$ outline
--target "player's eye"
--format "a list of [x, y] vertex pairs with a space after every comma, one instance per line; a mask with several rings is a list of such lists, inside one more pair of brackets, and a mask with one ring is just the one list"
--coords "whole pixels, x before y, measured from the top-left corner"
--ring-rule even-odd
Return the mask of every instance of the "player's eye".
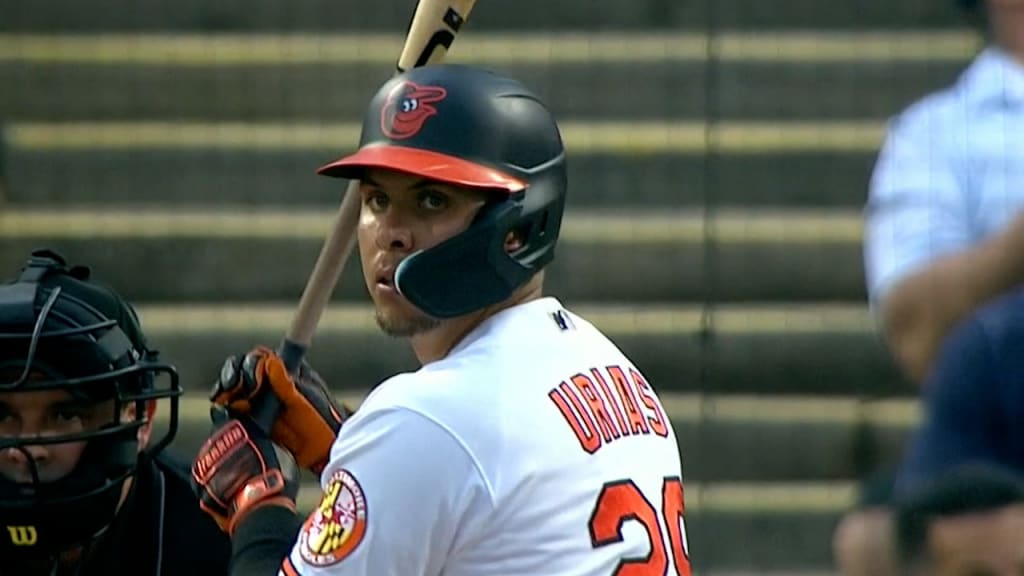
[[438, 211], [447, 207], [450, 201], [447, 195], [440, 191], [429, 189], [421, 190], [418, 196], [419, 205], [424, 209], [430, 211]]
[[81, 420], [85, 417], [81, 411], [73, 409], [62, 409], [54, 412], [54, 419], [61, 422], [68, 422]]
[[0, 436], [7, 435], [12, 435], [18, 424], [16, 415], [12, 409], [6, 404], [0, 404]]
[[84, 406], [76, 406], [68, 405], [54, 408], [51, 413], [51, 419], [54, 425], [60, 429], [64, 429], [81, 427], [93, 417], [94, 410]]
[[365, 205], [373, 211], [380, 211], [384, 209], [388, 206], [389, 202], [388, 196], [378, 190], [369, 190], [364, 192], [363, 197]]

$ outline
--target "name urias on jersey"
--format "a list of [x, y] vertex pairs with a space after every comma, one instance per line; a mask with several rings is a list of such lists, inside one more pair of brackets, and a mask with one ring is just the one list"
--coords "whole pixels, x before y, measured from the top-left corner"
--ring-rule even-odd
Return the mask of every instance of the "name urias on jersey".
[[602, 447], [626, 436], [655, 434], [665, 438], [668, 434], [667, 420], [663, 408], [642, 375], [634, 367], [613, 365], [602, 368], [592, 367], [588, 373], [579, 373], [563, 381], [549, 391], [548, 395], [572, 429], [584, 451], [593, 454]]

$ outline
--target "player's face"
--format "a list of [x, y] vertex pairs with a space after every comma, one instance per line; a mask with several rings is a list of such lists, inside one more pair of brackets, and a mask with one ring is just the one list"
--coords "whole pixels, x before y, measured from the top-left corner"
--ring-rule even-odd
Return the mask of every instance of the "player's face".
[[358, 235], [358, 240], [364, 280], [375, 306], [378, 325], [389, 335], [405, 337], [411, 336], [436, 328], [440, 322], [416, 308], [397, 292], [394, 282], [394, 272], [399, 262], [413, 252], [430, 248], [466, 229], [487, 198], [482, 193], [389, 170], [369, 170], [360, 185], [362, 204]]
[[1017, 37], [1021, 31], [1022, 21], [1024, 17], [1024, 0], [982, 0], [982, 7], [986, 12], [989, 23], [995, 37], [1001, 40], [1004, 36]]
[[1024, 576], [1024, 505], [1018, 505], [987, 513], [966, 515], [934, 521], [929, 531], [929, 548], [935, 564], [929, 573], [938, 576]]
[[[21, 438], [44, 437], [80, 433], [94, 430], [115, 420], [115, 402], [111, 400], [95, 403], [86, 403], [75, 398], [65, 390], [39, 390], [22, 392], [0, 392], [0, 438]], [[32, 482], [31, 466], [33, 462], [40, 482], [50, 482], [61, 478], [73, 470], [85, 446], [85, 442], [69, 442], [57, 444], [26, 445], [21, 448], [9, 448], [0, 452], [0, 473], [11, 480], [21, 482]]]

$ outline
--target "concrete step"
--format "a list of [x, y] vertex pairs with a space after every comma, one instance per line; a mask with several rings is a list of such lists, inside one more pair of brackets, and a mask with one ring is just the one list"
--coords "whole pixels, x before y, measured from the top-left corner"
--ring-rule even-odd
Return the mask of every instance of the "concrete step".
[[[471, 13], [469, 25], [475, 30], [555, 30], [567, 28], [598, 29], [697, 28], [711, 24], [723, 28], [759, 29], [777, 27], [797, 29], [814, 28], [844, 29], [873, 28], [913, 29], [960, 26], [963, 20], [953, 1], [915, 0], [846, 0], [824, 3], [817, 0], [636, 0], [626, 3], [615, 0], [564, 0], [555, 4], [544, 0], [522, 0], [512, 3], [481, 4]], [[287, 31], [316, 30], [405, 30], [415, 3], [399, 0], [376, 2], [371, 10], [355, 0], [297, 0], [287, 3], [246, 3], [239, 0], [223, 0], [213, 3], [196, 0], [181, 0], [177, 2], [141, 3], [135, 0], [94, 0], [87, 5], [73, 0], [6, 0], [0, 30], [37, 32], [127, 30], [137, 31], [202, 30]]]
[[[155, 204], [207, 205], [211, 207], [292, 205], [333, 209], [346, 183], [314, 175], [317, 166], [340, 155], [342, 151], [320, 148], [307, 150], [153, 149], [138, 148], [85, 150], [33, 145], [18, 139], [7, 153], [8, 202], [18, 207], [57, 205], [143, 207]], [[780, 150], [761, 152], [740, 149], [714, 154], [704, 150], [640, 153], [586, 152], [582, 142], [574, 141], [568, 165], [570, 188], [568, 202], [572, 209], [681, 209], [706, 205], [754, 207], [862, 207], [866, 200], [869, 178], [876, 154], [874, 150]]]
[[[698, 574], [704, 569], [715, 575], [721, 571], [753, 571], [760, 574], [762, 570], [827, 570], [833, 567], [831, 548], [832, 535], [841, 518], [841, 513], [807, 511], [764, 514], [751, 514], [744, 509], [733, 512], [696, 513], [686, 520], [689, 541], [693, 551], [692, 560]], [[758, 492], [751, 492], [750, 499], [759, 498]]]
[[[565, 304], [599, 326], [628, 354], [657, 388], [666, 392], [718, 394], [752, 394], [904, 397], [916, 390], [899, 375], [874, 328], [871, 319], [861, 305], [737, 305], [708, 308], [683, 305], [601, 305], [562, 299]], [[218, 304], [141, 304], [140, 311], [148, 337], [177, 367], [190, 390], [205, 390], [227, 355], [242, 352], [257, 344], [276, 345], [294, 314], [294, 305], [290, 302], [258, 305]], [[374, 323], [370, 307], [361, 305], [333, 305], [322, 317], [309, 358], [327, 380], [340, 389], [369, 387], [398, 371], [413, 370], [418, 366], [406, 342], [382, 336]]]
[[[755, 301], [864, 301], [860, 211], [662, 211], [571, 212], [565, 216], [558, 256], [547, 275], [549, 289], [570, 301], [620, 302]], [[233, 207], [229, 209], [71, 210], [7, 210], [0, 213], [0, 270], [18, 267], [30, 250], [44, 244], [64, 252], [74, 259], [91, 263], [127, 294], [140, 300], [260, 301], [297, 299], [312, 268], [335, 211]], [[362, 300], [364, 291], [357, 265], [347, 267], [335, 297], [341, 301]]]
[[[917, 34], [867, 32], [858, 34], [797, 32], [700, 34], [644, 31], [635, 33], [466, 35], [455, 45], [451, 60], [488, 67], [516, 76], [540, 94], [561, 118], [678, 119], [711, 117], [727, 119], [885, 118], [930, 91], [950, 83], [980, 46], [977, 36], [967, 33]], [[151, 119], [253, 121], [270, 119], [325, 122], [360, 119], [371, 94], [390, 75], [403, 38], [399, 35], [346, 35], [319, 36], [145, 35], [67, 37], [0, 35], [0, 118], [8, 120], [147, 120]]]
[[[684, 475], [689, 482], [755, 482], [838, 481], [862, 476], [878, 463], [895, 461], [901, 454], [910, 430], [920, 419], [917, 401], [912, 399], [864, 400], [854, 397], [778, 397], [767, 394], [755, 396], [733, 396], [664, 392], [660, 396], [680, 444]], [[193, 390], [181, 403], [180, 426], [174, 445], [182, 454], [192, 457], [210, 433], [209, 403], [203, 395], [206, 385]], [[338, 397], [356, 409], [366, 394], [355, 389], [338, 390]], [[212, 382], [217, 372], [211, 372], [208, 379]]]

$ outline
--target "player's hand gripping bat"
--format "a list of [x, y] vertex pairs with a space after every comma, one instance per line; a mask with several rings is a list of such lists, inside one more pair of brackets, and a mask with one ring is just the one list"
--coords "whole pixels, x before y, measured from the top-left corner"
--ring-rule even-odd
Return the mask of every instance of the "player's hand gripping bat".
[[[358, 182], [353, 180], [349, 184], [333, 225], [323, 246], [304, 290], [289, 328], [277, 351], [291, 374], [295, 373], [309, 347], [322, 314], [328, 304], [339, 277], [353, 249], [360, 210]], [[442, 61], [477, 0], [419, 0], [410, 24], [403, 49], [397, 62], [397, 72]], [[264, 400], [254, 407], [252, 416], [261, 427], [269, 431], [280, 404], [270, 394], [266, 394]]]

